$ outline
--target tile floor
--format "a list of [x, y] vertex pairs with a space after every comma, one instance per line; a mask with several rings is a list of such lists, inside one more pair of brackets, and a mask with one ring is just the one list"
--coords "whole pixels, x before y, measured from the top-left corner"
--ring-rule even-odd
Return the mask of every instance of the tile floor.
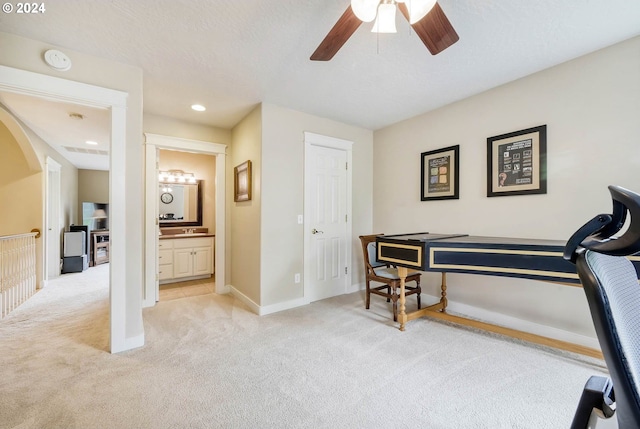
[[175, 283], [165, 284], [159, 286], [159, 300], [164, 301], [177, 299], [194, 296], [210, 294], [215, 292], [215, 281], [213, 277], [206, 279], [201, 279]]

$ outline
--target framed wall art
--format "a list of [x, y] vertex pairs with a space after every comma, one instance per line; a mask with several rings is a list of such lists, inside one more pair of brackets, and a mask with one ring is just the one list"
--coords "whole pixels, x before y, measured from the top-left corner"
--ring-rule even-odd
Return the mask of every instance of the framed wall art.
[[251, 200], [252, 194], [252, 189], [251, 185], [252, 181], [251, 174], [251, 161], [247, 160], [234, 168], [234, 201], [237, 202], [247, 201]]
[[515, 195], [538, 194], [547, 194], [546, 147], [546, 125], [539, 126], [488, 138], [487, 143], [487, 197]]
[[421, 201], [455, 199], [459, 199], [459, 145], [439, 149], [421, 153]]

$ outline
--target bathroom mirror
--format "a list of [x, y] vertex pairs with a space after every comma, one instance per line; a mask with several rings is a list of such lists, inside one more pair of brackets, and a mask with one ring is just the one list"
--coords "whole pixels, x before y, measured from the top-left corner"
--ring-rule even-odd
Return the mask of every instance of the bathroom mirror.
[[159, 220], [160, 226], [202, 226], [202, 201], [201, 182], [199, 179], [196, 184], [180, 183], [159, 183], [159, 198], [158, 202], [159, 206]]

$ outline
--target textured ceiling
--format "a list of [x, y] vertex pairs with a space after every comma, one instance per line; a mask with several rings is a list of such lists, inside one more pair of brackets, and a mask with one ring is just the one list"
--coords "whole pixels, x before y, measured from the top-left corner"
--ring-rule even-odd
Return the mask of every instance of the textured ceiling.
[[[37, 15], [0, 14], [0, 30], [101, 57], [139, 66], [144, 70], [144, 108], [147, 112], [225, 128], [232, 128], [258, 103], [265, 102], [375, 130], [640, 34], [640, 0], [439, 0], [440, 4], [460, 36], [460, 41], [437, 56], [432, 56], [399, 14], [397, 35], [370, 34], [370, 24], [363, 24], [330, 62], [312, 62], [308, 58], [349, 4], [347, 0], [55, 0], [46, 3], [46, 13]], [[197, 101], [209, 109], [203, 113], [192, 112], [189, 106]]]

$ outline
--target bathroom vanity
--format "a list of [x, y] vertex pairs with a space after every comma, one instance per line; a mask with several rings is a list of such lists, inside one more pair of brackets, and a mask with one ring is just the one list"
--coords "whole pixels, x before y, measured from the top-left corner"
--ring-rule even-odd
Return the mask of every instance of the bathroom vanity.
[[195, 228], [186, 232], [176, 233], [172, 231], [163, 233], [159, 238], [158, 266], [159, 280], [160, 284], [170, 283], [211, 277], [214, 272], [214, 235], [206, 232], [197, 232], [200, 228]]

